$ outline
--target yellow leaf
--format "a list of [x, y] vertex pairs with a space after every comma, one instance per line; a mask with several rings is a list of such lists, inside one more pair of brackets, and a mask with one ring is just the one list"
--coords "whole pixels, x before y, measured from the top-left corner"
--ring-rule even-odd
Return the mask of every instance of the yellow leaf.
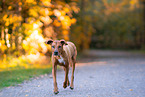
[[66, 13], [69, 12], [69, 9], [66, 7], [63, 8], [63, 9]]
[[61, 11], [61, 15], [64, 16], [65, 16], [66, 12], [65, 11]]
[[62, 24], [61, 23], [57, 21], [59, 20], [54, 20], [53, 24], [57, 27], [58, 27]]
[[8, 15], [7, 14], [3, 16], [3, 20], [6, 20]]
[[44, 24], [48, 24], [47, 25], [51, 23], [52, 23], [52, 19], [48, 16], [44, 17], [40, 16], [40, 20], [44, 22]]
[[51, 2], [50, 4], [51, 0], [41, 0], [44, 6], [50, 6], [51, 4]]
[[60, 15], [61, 17], [61, 12], [58, 10], [56, 9], [52, 12], [54, 12], [54, 15], [59, 17]]
[[73, 24], [76, 23], [76, 19], [74, 18], [72, 19], [71, 20], [72, 25]]
[[7, 22], [6, 21], [5, 26], [9, 26], [9, 22]]
[[21, 6], [22, 4], [22, 2], [19, 2], [18, 5]]
[[137, 2], [137, 0], [131, 0], [130, 3], [132, 5], [136, 4]]
[[12, 6], [10, 6], [9, 5], [8, 10], [11, 10], [12, 8]]
[[133, 91], [133, 89], [129, 89], [129, 91]]
[[33, 0], [26, 0], [27, 3], [33, 3], [35, 1]]
[[64, 37], [65, 40], [69, 40], [69, 38], [66, 34]]
[[70, 33], [66, 30], [65, 29], [62, 33], [64, 34], [62, 35], [68, 35]]
[[64, 16], [60, 16], [59, 19], [60, 21], [64, 20]]
[[30, 15], [36, 17], [38, 17], [38, 13], [34, 10], [36, 9], [30, 9], [29, 12]]

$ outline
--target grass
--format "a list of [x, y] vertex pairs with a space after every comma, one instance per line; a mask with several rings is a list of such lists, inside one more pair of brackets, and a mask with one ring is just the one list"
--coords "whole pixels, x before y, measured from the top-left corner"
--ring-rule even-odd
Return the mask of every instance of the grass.
[[51, 72], [51, 68], [44, 68], [46, 69], [42, 68], [44, 69], [32, 68], [30, 69], [19, 69], [7, 71], [4, 71], [0, 72], [0, 89], [4, 88], [5, 87], [14, 86], [14, 85], [22, 83], [24, 80], [30, 80], [30, 78], [38, 76], [43, 74], [50, 73]]
[[145, 54], [145, 50], [131, 50], [131, 52], [140, 53]]

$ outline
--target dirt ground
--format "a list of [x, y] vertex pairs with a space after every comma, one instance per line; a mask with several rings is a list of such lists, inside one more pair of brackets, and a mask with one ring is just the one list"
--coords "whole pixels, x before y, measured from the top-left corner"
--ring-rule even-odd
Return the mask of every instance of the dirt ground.
[[[63, 89], [64, 74], [63, 70], [58, 71], [57, 74], [57, 80], [58, 84], [59, 92], [57, 95], [53, 94], [53, 80], [51, 74], [41, 75], [40, 77], [34, 78], [30, 81], [26, 81], [23, 83], [13, 87], [7, 87], [0, 91], [0, 97], [54, 97], [106, 97], [145, 97], [145, 56], [144, 54], [134, 53], [122, 51], [108, 51], [96, 50], [92, 50], [90, 51], [86, 51], [82, 58], [78, 61], [75, 72], [74, 90], [72, 90], [68, 87], [65, 89]], [[71, 69], [69, 73], [69, 79], [71, 76]]]

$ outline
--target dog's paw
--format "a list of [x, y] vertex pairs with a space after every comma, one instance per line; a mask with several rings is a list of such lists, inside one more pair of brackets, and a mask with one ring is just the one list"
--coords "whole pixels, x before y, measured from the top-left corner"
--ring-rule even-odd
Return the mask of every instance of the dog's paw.
[[67, 87], [67, 83], [65, 81], [63, 84], [63, 88], [66, 88]]
[[63, 88], [66, 88], [67, 86], [68, 85], [63, 85]]
[[55, 95], [59, 93], [59, 91], [55, 91], [57, 92], [54, 91], [54, 92]]
[[72, 90], [75, 88], [71, 87], [69, 88]]

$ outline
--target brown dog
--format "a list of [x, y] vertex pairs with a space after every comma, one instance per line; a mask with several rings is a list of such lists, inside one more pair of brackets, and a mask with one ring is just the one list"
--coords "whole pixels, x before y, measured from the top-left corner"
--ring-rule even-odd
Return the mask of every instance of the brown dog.
[[[70, 85], [70, 89], [73, 89], [74, 87], [73, 80], [74, 82], [74, 74], [76, 59], [77, 53], [76, 46], [71, 42], [67, 42], [64, 40], [56, 40], [54, 41], [50, 39], [51, 40], [46, 41], [46, 44], [50, 44], [52, 48], [52, 66], [53, 64], [52, 73], [53, 77], [54, 89], [54, 93], [57, 94], [59, 93], [56, 80], [56, 75], [57, 65], [63, 66], [64, 67], [65, 75], [65, 80], [63, 84], [64, 89], [65, 88]], [[69, 66], [73, 67], [72, 68], [71, 84], [69, 83], [68, 74], [69, 70]]]

